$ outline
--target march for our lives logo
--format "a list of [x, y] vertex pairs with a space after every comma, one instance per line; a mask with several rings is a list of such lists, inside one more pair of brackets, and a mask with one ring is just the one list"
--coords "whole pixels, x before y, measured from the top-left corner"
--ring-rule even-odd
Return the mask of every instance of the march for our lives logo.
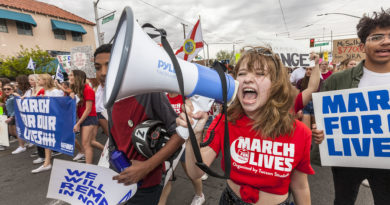
[[68, 169], [66, 169], [67, 173], [64, 177], [64, 181], [62, 181], [58, 193], [67, 196], [72, 197], [76, 196], [79, 201], [83, 204], [90, 205], [108, 205], [107, 199], [105, 197], [106, 190], [103, 184], [99, 184], [95, 183], [96, 178], [99, 174], [92, 172], [83, 171]]

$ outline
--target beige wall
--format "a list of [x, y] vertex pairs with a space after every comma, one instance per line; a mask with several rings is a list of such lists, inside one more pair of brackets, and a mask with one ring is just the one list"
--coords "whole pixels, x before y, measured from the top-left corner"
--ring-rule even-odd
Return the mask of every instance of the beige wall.
[[[26, 48], [33, 48], [37, 45], [43, 50], [50, 50], [63, 51], [70, 52], [70, 49], [74, 47], [87, 45], [91, 46], [94, 51], [96, 47], [94, 30], [94, 26], [74, 22], [49, 16], [31, 13], [24, 12], [17, 10], [7, 9], [9, 10], [21, 13], [26, 13], [31, 15], [36, 22], [38, 26], [32, 28], [33, 36], [25, 35], [21, 35], [17, 33], [16, 22], [12, 20], [7, 20], [8, 33], [0, 32], [0, 57], [9, 56], [14, 56], [20, 49], [20, 45], [22, 45]], [[72, 36], [70, 31], [65, 31], [66, 35], [66, 40], [55, 39], [51, 24], [51, 19], [62, 21], [65, 21], [70, 23], [79, 24], [85, 29], [87, 33], [82, 36], [83, 42], [73, 41]], [[2, 9], [6, 9], [8, 8], [0, 7]]]

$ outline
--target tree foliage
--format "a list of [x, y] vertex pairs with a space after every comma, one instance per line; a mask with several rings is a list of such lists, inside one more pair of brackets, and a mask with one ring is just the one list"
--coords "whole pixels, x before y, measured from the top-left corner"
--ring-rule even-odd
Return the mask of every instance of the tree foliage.
[[223, 60], [229, 60], [231, 65], [232, 63], [233, 65], [235, 58], [233, 54], [233, 52], [231, 52], [224, 50], [219, 51], [216, 55], [216, 60], [220, 61]]
[[20, 49], [16, 56], [11, 56], [4, 58], [0, 58], [0, 77], [6, 77], [11, 79], [15, 79], [19, 75], [23, 74], [28, 75], [33, 73], [33, 71], [28, 69], [27, 68], [30, 58], [31, 57], [35, 64], [35, 73], [47, 73], [54, 74], [56, 70], [50, 67], [56, 66], [51, 63], [55, 58], [51, 57], [47, 51], [42, 50], [37, 46], [34, 48], [24, 48], [21, 44]]

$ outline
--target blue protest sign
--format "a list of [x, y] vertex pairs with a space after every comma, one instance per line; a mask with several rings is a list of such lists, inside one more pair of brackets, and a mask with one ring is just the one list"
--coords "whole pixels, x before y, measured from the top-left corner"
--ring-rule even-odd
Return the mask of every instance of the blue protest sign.
[[25, 140], [44, 148], [46, 148], [73, 156], [75, 137], [73, 130], [73, 128], [76, 122], [76, 105], [75, 100], [68, 97], [28, 97], [23, 99], [17, 98], [15, 102], [15, 117], [18, 136]]
[[316, 122], [318, 130], [324, 130], [325, 138], [320, 146], [321, 164], [328, 166], [357, 167], [390, 169], [390, 132], [390, 90], [388, 86], [380, 86], [376, 87], [372, 87], [342, 90], [317, 93], [313, 93], [313, 99]]

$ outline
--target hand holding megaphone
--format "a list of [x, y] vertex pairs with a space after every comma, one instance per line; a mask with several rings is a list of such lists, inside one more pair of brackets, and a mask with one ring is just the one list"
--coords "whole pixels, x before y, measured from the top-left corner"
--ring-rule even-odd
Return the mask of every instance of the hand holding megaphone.
[[[214, 102], [214, 99], [208, 98], [203, 96], [195, 95], [188, 100], [186, 102], [187, 113], [192, 116], [192, 115], [197, 113], [199, 111], [208, 112], [211, 108]], [[183, 139], [187, 140], [189, 136], [189, 131], [186, 124], [186, 127], [180, 126], [176, 127], [177, 134], [183, 138]], [[193, 118], [193, 122], [192, 126], [194, 129], [197, 124], [198, 120]], [[202, 127], [202, 133], [203, 131], [204, 123]], [[184, 120], [186, 120], [185, 117], [184, 115]], [[207, 117], [206, 120], [207, 122]]]
[[[199, 132], [201, 137], [206, 123], [208, 119], [208, 115], [207, 113], [210, 109], [214, 101], [214, 99], [196, 95], [186, 100], [186, 106], [185, 106], [191, 125], [194, 130], [194, 134], [198, 136]], [[177, 134], [183, 138], [183, 139], [187, 140], [189, 136], [188, 125], [186, 119], [185, 113], [183, 111], [179, 116], [176, 121], [178, 127], [176, 128]]]

